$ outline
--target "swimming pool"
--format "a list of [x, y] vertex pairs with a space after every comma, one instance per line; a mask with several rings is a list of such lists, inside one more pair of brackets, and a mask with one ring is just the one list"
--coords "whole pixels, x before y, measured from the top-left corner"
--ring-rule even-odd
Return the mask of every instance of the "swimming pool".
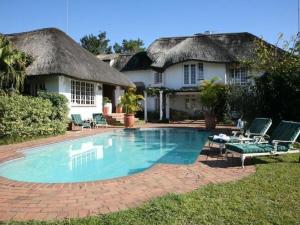
[[24, 151], [25, 157], [21, 159], [16, 160], [0, 165], [0, 176], [19, 181], [49, 183], [83, 182], [88, 181], [103, 180], [125, 176], [137, 173], [145, 170], [157, 163], [176, 164], [189, 164], [194, 163], [202, 149], [208, 137], [208, 132], [185, 128], [150, 128], [144, 129], [124, 130], [106, 133], [43, 146]]

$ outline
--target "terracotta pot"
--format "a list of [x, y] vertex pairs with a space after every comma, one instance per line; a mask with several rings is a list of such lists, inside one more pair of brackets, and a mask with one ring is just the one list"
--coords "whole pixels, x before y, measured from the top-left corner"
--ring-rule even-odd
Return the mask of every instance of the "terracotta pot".
[[124, 121], [124, 123], [125, 127], [129, 128], [134, 127], [135, 118], [134, 114], [125, 114]]
[[206, 129], [210, 130], [214, 130], [216, 126], [216, 116], [209, 113], [204, 113], [205, 121]]
[[117, 106], [116, 109], [116, 113], [122, 113], [122, 107], [121, 106]]
[[107, 106], [104, 106], [103, 109], [103, 115], [108, 115], [110, 110], [111, 109]]

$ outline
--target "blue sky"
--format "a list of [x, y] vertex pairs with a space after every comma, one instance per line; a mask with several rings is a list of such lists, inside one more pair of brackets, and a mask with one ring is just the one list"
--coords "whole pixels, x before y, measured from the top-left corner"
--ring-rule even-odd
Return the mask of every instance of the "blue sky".
[[[130, 39], [141, 38], [147, 46], [158, 37], [190, 35], [210, 30], [216, 33], [223, 32], [240, 32], [247, 31], [259, 36], [263, 36], [268, 42], [275, 43], [279, 33], [283, 33], [287, 39], [297, 34], [297, 0], [203, 0], [69, 0], [69, 30], [68, 34], [77, 41], [86, 34], [92, 33], [96, 34], [100, 31], [106, 31], [112, 44], [115, 42], [121, 42], [123, 38]], [[1, 10], [0, 19], [0, 33], [7, 33], [21, 32], [46, 27], [55, 27], [67, 31], [66, 0], [0, 0], [0, 6]]]

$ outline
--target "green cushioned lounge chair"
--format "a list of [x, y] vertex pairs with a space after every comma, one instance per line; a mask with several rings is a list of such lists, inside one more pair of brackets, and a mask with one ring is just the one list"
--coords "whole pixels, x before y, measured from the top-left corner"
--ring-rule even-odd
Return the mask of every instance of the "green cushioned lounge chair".
[[106, 128], [108, 124], [105, 118], [102, 113], [94, 113], [93, 115], [93, 119], [97, 128], [99, 126], [105, 126]]
[[268, 141], [260, 143], [226, 143], [226, 159], [228, 154], [228, 153], [232, 153], [239, 154], [241, 158], [242, 163], [242, 167], [244, 167], [244, 161], [246, 157], [258, 156], [275, 155], [293, 153], [299, 153], [300, 151], [299, 149], [292, 149], [292, 145], [297, 139], [300, 133], [300, 122], [285, 121], [281, 121], [279, 125], [276, 127]]
[[80, 126], [82, 130], [84, 128], [90, 128], [91, 130], [91, 126], [90, 123], [86, 122], [83, 121], [80, 114], [71, 114], [72, 121], [76, 126]]
[[252, 122], [249, 128], [244, 134], [238, 131], [232, 131], [233, 135], [231, 136], [229, 141], [226, 141], [222, 139], [214, 139], [214, 135], [208, 137], [209, 142], [209, 146], [210, 148], [211, 144], [215, 144], [219, 146], [220, 150], [220, 154], [222, 154], [222, 150], [225, 148], [225, 144], [228, 143], [238, 143], [247, 141], [248, 142], [252, 139], [256, 141], [257, 142], [261, 141], [262, 139], [266, 137], [266, 134], [272, 123], [272, 120], [269, 118], [257, 118], [252, 121]]

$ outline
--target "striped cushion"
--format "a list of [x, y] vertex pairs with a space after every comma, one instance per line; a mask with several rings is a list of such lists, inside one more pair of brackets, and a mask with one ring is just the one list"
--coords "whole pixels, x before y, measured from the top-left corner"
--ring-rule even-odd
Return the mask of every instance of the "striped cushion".
[[260, 134], [264, 134], [272, 122], [273, 121], [269, 118], [258, 118], [254, 119], [249, 128], [249, 132], [251, 133]]

